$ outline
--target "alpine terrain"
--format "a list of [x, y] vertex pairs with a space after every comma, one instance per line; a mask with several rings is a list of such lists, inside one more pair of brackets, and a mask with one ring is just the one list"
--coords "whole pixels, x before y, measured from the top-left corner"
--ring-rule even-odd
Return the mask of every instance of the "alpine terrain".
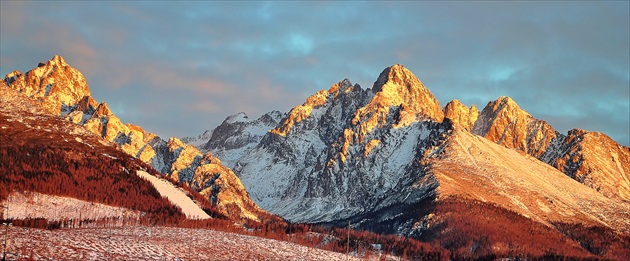
[[[399, 64], [384, 69], [369, 89], [345, 79], [308, 97], [304, 103], [286, 112], [272, 111], [254, 119], [241, 112], [226, 118], [219, 126], [194, 137], [164, 139], [133, 124], [123, 124], [105, 102], [96, 102], [82, 73], [68, 65], [60, 55], [24, 73], [13, 71], [0, 81], [0, 199], [3, 220], [21, 227], [1, 235], [15, 237], [14, 246], [22, 256], [32, 259], [107, 259], [138, 260], [174, 258], [190, 260], [242, 259], [344, 260], [350, 256], [309, 249], [313, 247], [347, 253], [356, 259], [432, 259], [560, 258], [630, 260], [630, 150], [601, 133], [575, 129], [563, 134], [518, 106], [510, 97], [499, 97], [481, 109], [453, 100], [442, 107], [427, 87], [408, 69]], [[67, 250], [52, 253], [52, 244]], [[251, 236], [267, 237], [260, 241]]]
[[489, 254], [527, 252], [538, 254], [569, 253], [582, 257], [595, 256], [614, 258], [628, 255], [630, 230], [630, 148], [620, 145], [602, 133], [573, 130], [561, 135], [544, 121], [536, 119], [506, 96], [490, 102], [480, 111], [474, 106], [468, 107], [454, 99], [443, 108], [421, 81], [401, 64], [385, 68], [371, 88], [366, 89], [345, 79], [307, 98], [306, 102], [287, 113], [271, 112], [254, 121], [242, 113], [227, 118], [219, 127], [205, 133], [212, 133], [207, 143], [198, 147], [224, 157], [227, 166], [233, 168], [254, 201], [264, 209], [292, 221], [352, 227], [408, 236], [428, 241], [437, 240], [444, 247], [462, 255], [483, 256]]

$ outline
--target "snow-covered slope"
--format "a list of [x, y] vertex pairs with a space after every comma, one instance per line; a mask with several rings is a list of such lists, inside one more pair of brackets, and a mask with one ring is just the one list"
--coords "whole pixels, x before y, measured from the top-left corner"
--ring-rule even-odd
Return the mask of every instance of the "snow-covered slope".
[[222, 124], [211, 131], [203, 132], [211, 134], [206, 143], [199, 147], [203, 151], [210, 151], [228, 167], [233, 168], [240, 155], [243, 155], [253, 149], [267, 132], [275, 127], [286, 115], [277, 111], [273, 111], [263, 115], [257, 119], [251, 119], [243, 112], [227, 117]]
[[191, 199], [187, 196], [185, 192], [181, 189], [176, 188], [172, 183], [166, 180], [161, 179], [143, 171], [136, 171], [137, 175], [151, 182], [156, 189], [162, 196], [167, 198], [170, 202], [179, 207], [188, 219], [207, 219], [211, 217], [206, 213]]
[[[171, 227], [129, 227], [66, 229], [57, 229], [53, 230], [13, 227], [9, 230], [10, 243], [7, 249], [7, 260], [99, 260], [154, 261], [196, 260], [205, 261], [242, 260], [272, 260], [283, 261], [287, 260], [332, 261], [380, 260], [377, 254], [369, 258], [361, 258], [304, 246], [293, 243], [251, 236], [205, 229], [194, 229]], [[4, 228], [0, 232], [0, 238], [4, 233]]]
[[19, 193], [15, 192], [10, 194], [7, 199], [0, 203], [4, 210], [0, 215], [2, 217], [8, 219], [44, 218], [48, 220], [58, 220], [69, 219], [84, 220], [89, 219], [94, 220], [115, 217], [122, 217], [136, 219], [141, 217], [143, 213], [120, 207], [115, 207], [103, 204], [67, 197], [43, 194], [35, 192], [27, 192]]
[[430, 170], [440, 184], [438, 190], [438, 200], [451, 196], [468, 198], [484, 202], [489, 202], [522, 215], [538, 222], [549, 225], [559, 222], [576, 223], [588, 225], [609, 227], [624, 233], [630, 233], [630, 204], [606, 197], [594, 190], [589, 189], [580, 183], [554, 168], [524, 153], [497, 145], [491, 141], [461, 130], [455, 130], [444, 146], [442, 154], [430, 160]]

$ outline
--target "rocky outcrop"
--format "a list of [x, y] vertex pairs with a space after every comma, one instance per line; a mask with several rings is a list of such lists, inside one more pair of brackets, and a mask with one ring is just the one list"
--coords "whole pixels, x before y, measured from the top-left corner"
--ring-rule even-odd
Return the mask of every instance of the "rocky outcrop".
[[257, 206], [254, 202], [249, 199], [248, 194], [240, 181], [233, 171], [222, 164], [220, 160], [209, 153], [203, 154], [193, 146], [187, 144], [176, 138], [173, 137], [168, 140], [164, 149], [160, 154], [166, 159], [171, 159], [171, 162], [166, 163], [171, 177], [181, 182], [185, 183], [205, 196], [222, 211], [224, 215], [236, 218], [244, 218], [254, 220], [258, 220], [264, 211]]
[[499, 99], [489, 102], [479, 115], [472, 132], [506, 147], [521, 150], [535, 157], [542, 155], [552, 141], [558, 134], [551, 126], [544, 121], [536, 119], [527, 112], [523, 110], [509, 97], [500, 97]]
[[474, 125], [478, 118], [479, 112], [476, 106], [472, 105], [470, 108], [464, 105], [458, 100], [455, 99], [447, 104], [444, 108], [444, 117], [448, 118], [452, 121], [454, 125], [461, 127], [468, 131], [472, 131]]

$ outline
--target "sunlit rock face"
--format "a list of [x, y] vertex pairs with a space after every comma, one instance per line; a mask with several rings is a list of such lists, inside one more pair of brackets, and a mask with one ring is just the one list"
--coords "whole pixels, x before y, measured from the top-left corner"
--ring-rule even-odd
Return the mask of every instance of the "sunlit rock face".
[[[374, 212], [401, 203], [412, 204], [432, 195], [437, 185], [418, 160], [437, 154], [433, 149], [443, 142], [452, 127], [450, 121], [442, 123], [444, 115], [436, 99], [412, 73], [401, 65], [385, 68], [376, 81], [372, 89], [366, 89], [345, 79], [307, 98], [303, 104], [295, 107], [261, 136], [246, 135], [241, 138], [230, 137], [229, 141], [214, 140], [206, 147], [211, 151], [220, 151], [224, 148], [243, 148], [238, 141], [247, 140], [247, 149], [233, 150], [238, 156], [234, 162], [234, 169], [249, 192], [253, 200], [264, 208], [291, 220], [299, 222], [326, 222]], [[229, 124], [223, 123], [213, 134], [219, 129], [235, 128], [236, 123]]]
[[55, 55], [53, 59], [23, 74], [18, 71], [13, 71], [6, 76], [2, 84], [22, 94], [43, 106], [48, 111], [54, 115], [60, 116], [71, 122], [82, 125], [88, 130], [117, 145], [123, 151], [149, 164], [158, 171], [179, 181], [188, 184], [199, 191], [210, 199], [228, 216], [252, 219], [256, 220], [264, 212], [250, 200], [240, 181], [229, 168], [224, 167], [219, 160], [211, 154], [204, 154], [194, 147], [186, 144], [175, 138], [166, 141], [154, 134], [132, 124], [125, 124], [116, 116], [105, 102], [98, 103], [91, 95], [87, 82], [81, 73], [76, 69], [67, 64], [61, 56]]
[[621, 145], [616, 142], [606, 135], [598, 132], [589, 132], [577, 129], [573, 129], [566, 135], [560, 135], [554, 140], [552, 144], [539, 159], [555, 167], [570, 177], [610, 198], [619, 199], [630, 203], [630, 148]]
[[47, 110], [54, 114], [67, 114], [69, 108], [75, 105], [86, 96], [90, 96], [88, 85], [83, 75], [77, 70], [69, 66], [61, 56], [55, 55], [53, 58], [45, 63], [41, 63], [35, 68], [23, 74], [18, 71], [14, 71], [10, 73], [4, 78], [7, 85], [35, 100], [40, 101]]
[[[319, 222], [339, 224], [340, 220], [357, 222], [366, 228], [376, 224], [394, 229], [388, 232], [411, 235], [420, 234], [426, 217], [413, 216], [414, 209], [428, 199], [462, 198], [497, 204], [547, 225], [560, 220], [598, 224], [603, 222], [618, 230], [626, 224], [615, 221], [619, 217], [593, 218], [596, 213], [614, 213], [614, 206], [628, 208], [613, 196], [585, 187], [577, 182], [558, 165], [541, 159], [563, 157], [550, 153], [566, 139], [544, 121], [538, 120], [522, 109], [508, 96], [489, 103], [481, 112], [474, 106], [468, 107], [456, 100], [449, 103], [442, 110], [433, 96], [410, 71], [399, 65], [384, 69], [371, 89], [364, 89], [346, 79], [314, 94], [283, 116], [275, 126], [261, 124], [261, 119], [252, 120], [241, 114], [230, 116], [213, 133], [221, 132], [205, 146], [210, 151], [229, 152], [231, 164], [255, 202], [271, 212], [297, 222]], [[251, 126], [266, 126], [267, 131], [254, 133]], [[548, 213], [554, 211], [573, 215], [573, 219]], [[582, 203], [587, 201], [600, 207], [585, 207]], [[536, 203], [536, 208], [521, 206]], [[554, 195], [551, 201], [545, 195]]]
[[472, 131], [479, 114], [478, 108], [474, 105], [470, 107], [465, 106], [458, 100], [453, 100], [447, 104], [444, 108], [444, 117], [450, 119], [453, 123], [455, 125], [465, 129], [465, 130]]
[[535, 157], [540, 156], [546, 149], [557, 135], [556, 131], [548, 124], [544, 121], [536, 119], [527, 112], [523, 110], [509, 97], [500, 97], [499, 99], [489, 102], [479, 115], [472, 132], [507, 147], [522, 150]]
[[629, 148], [618, 144], [609, 137], [600, 133], [581, 130], [570, 130], [567, 135], [559, 133], [543, 120], [536, 119], [526, 111], [522, 109], [510, 97], [502, 97], [489, 103], [479, 115], [472, 132], [506, 147], [522, 151], [556, 168], [570, 177], [610, 198], [630, 201], [630, 176], [628, 171], [630, 158]]

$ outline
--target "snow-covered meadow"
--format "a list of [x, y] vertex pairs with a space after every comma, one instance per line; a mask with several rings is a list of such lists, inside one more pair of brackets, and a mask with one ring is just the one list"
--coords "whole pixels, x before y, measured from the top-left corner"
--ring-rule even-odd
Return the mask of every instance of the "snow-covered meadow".
[[[7, 251], [9, 260], [160, 260], [361, 260], [357, 258], [338, 253], [311, 248], [288, 242], [205, 229], [191, 229], [187, 228], [134, 226], [132, 227], [111, 227], [51, 230], [17, 227], [8, 227], [9, 242]], [[5, 230], [0, 231], [0, 239], [4, 238]]]
[[50, 195], [33, 192], [23, 192], [19, 193], [13, 193], [9, 194], [8, 198], [0, 204], [3, 208], [0, 214], [1, 217], [12, 219], [43, 218], [50, 220], [74, 219], [79, 220], [89, 219], [93, 220], [106, 218], [119, 217], [129, 219], [137, 219], [141, 217], [143, 213], [125, 208], [90, 202], [73, 198]]

